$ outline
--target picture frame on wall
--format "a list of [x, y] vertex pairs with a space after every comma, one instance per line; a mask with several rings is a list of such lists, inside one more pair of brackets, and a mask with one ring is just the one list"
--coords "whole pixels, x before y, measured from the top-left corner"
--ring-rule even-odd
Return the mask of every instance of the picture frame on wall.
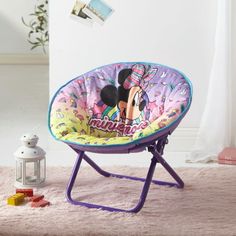
[[72, 10], [71, 13], [71, 17], [75, 20], [79, 21], [79, 22], [89, 26], [92, 26], [93, 22], [93, 19], [84, 12], [83, 13], [83, 9], [86, 7], [86, 3], [82, 2], [84, 1], [76, 0]]
[[82, 10], [83, 12], [96, 22], [100, 24], [101, 25], [105, 24], [104, 23], [107, 19], [114, 11], [104, 0], [90, 0], [90, 1]]

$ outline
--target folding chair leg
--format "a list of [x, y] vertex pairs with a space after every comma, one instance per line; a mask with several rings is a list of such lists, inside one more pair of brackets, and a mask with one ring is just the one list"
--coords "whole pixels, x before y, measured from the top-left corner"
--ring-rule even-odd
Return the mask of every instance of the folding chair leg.
[[[123, 179], [128, 179], [138, 181], [145, 182], [146, 180], [146, 178], [135, 177], [131, 176], [117, 174], [108, 172], [103, 170], [94, 162], [85, 154], [84, 153], [83, 159], [99, 173], [104, 176], [107, 177], [113, 177]], [[156, 180], [152, 180], [150, 181], [154, 184], [161, 185], [167, 185], [167, 186], [180, 188], [179, 184], [175, 183], [162, 181]], [[159, 160], [155, 161], [158, 162], [158, 161]]]
[[[152, 152], [153, 156], [146, 178], [142, 178], [129, 176], [110, 173], [101, 169], [98, 165], [94, 162], [83, 152], [79, 152], [72, 174], [67, 187], [66, 196], [68, 201], [73, 204], [76, 205], [84, 206], [89, 208], [93, 208], [105, 210], [113, 212], [131, 212], [136, 213], [140, 211], [144, 204], [148, 193], [151, 182], [155, 184], [162, 185], [174, 186], [182, 189], [184, 185], [183, 182], [173, 169], [169, 166], [159, 153], [158, 151], [162, 152], [164, 147], [164, 143], [160, 142], [156, 147], [157, 150], [151, 149], [150, 152]], [[104, 176], [109, 177], [122, 178], [145, 182], [137, 205], [133, 208], [129, 210], [116, 208], [84, 202], [79, 201], [72, 199], [71, 193], [73, 188], [74, 183], [82, 161], [83, 159], [99, 173]], [[178, 183], [173, 183], [155, 180], [152, 180], [153, 175], [156, 165], [159, 162], [164, 167], [177, 182]]]
[[174, 185], [178, 188], [184, 188], [184, 183], [183, 181], [177, 174], [164, 159], [158, 152], [154, 152], [153, 154], [157, 160], [157, 162], [161, 164], [167, 171], [175, 180], [178, 183]]
[[[78, 172], [84, 155], [84, 152], [80, 152], [77, 159], [70, 179], [67, 187], [66, 196], [68, 201], [73, 204], [76, 205], [84, 206], [89, 208], [93, 208], [110, 211], [113, 212], [131, 212], [135, 213], [139, 211], [140, 211], [144, 204], [150, 185], [155, 168], [157, 162], [155, 158], [152, 158], [151, 164], [147, 175], [143, 189], [138, 203], [135, 207], [129, 210], [122, 209], [116, 208], [100, 205], [85, 202], [77, 201], [73, 199], [72, 200], [71, 192]], [[110, 174], [110, 176], [116, 177], [120, 178], [120, 177]], [[87, 157], [86, 160], [92, 160]], [[95, 164], [94, 161], [93, 164]]]

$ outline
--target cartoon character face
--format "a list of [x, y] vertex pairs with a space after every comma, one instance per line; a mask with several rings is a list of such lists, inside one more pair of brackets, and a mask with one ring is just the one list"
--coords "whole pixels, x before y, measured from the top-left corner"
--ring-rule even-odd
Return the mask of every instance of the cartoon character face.
[[135, 86], [130, 89], [129, 94], [128, 101], [126, 105], [126, 116], [122, 117], [124, 116], [121, 115], [122, 118], [126, 118], [125, 117], [130, 120], [137, 119], [140, 115], [141, 113], [144, 109], [146, 105], [146, 101], [144, 100], [142, 96], [144, 92], [139, 86]]
[[112, 85], [108, 85], [103, 88], [100, 93], [101, 99], [107, 106], [113, 107], [117, 106], [119, 109], [120, 113], [118, 119], [120, 118], [124, 120], [127, 119], [132, 121], [140, 117], [141, 113], [145, 108], [148, 103], [148, 97], [144, 90], [140, 86], [135, 84], [129, 88], [124, 88], [124, 84], [128, 77], [132, 74], [133, 70], [131, 69], [124, 69], [119, 72], [118, 77], [118, 82], [120, 85], [117, 90], [117, 88], [116, 87]]

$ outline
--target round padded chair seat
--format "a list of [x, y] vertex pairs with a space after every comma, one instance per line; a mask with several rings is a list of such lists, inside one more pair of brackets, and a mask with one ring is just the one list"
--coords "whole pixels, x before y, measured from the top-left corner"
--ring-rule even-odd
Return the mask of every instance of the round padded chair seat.
[[176, 127], [189, 108], [191, 102], [192, 92], [191, 83], [181, 72], [163, 65], [141, 62], [143, 63], [119, 63], [108, 65], [95, 69], [72, 80], [60, 88], [53, 97], [49, 110], [49, 128], [53, 136], [57, 139], [67, 143], [77, 145], [89, 150], [93, 148], [117, 146], [124, 148], [129, 147], [133, 144], [137, 145], [151, 140], [155, 140], [160, 134], [167, 133], [172, 129]]

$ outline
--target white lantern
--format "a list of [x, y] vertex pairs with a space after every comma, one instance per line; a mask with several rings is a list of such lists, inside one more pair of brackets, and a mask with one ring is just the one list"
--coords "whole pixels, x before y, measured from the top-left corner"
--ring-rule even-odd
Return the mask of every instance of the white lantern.
[[37, 135], [31, 134], [24, 134], [21, 138], [21, 140], [23, 144], [23, 146], [19, 147], [14, 154], [16, 160], [16, 164], [15, 187], [20, 188], [24, 188], [37, 187], [42, 186], [45, 181], [46, 175], [46, 168], [45, 151], [41, 148], [37, 146], [38, 139]]

